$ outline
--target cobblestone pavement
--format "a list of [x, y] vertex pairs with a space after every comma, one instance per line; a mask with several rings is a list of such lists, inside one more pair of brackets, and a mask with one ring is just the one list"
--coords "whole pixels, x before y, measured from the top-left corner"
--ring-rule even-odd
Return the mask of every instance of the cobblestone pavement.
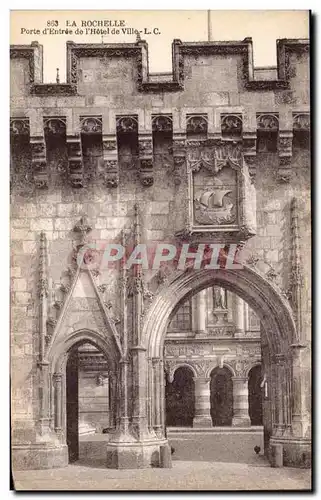
[[[97, 436], [95, 440], [95, 454], [63, 469], [57, 469], [37, 471], [18, 471], [14, 473], [15, 486], [17, 490], [150, 490], [275, 490], [295, 489], [306, 490], [310, 489], [310, 470], [287, 468], [276, 469], [271, 467], [263, 455], [256, 455], [252, 448], [257, 444], [263, 448], [261, 434], [237, 433], [220, 434], [207, 433], [195, 434], [177, 434], [169, 436], [170, 443], [175, 449], [172, 469], [118, 470], [106, 469], [103, 456], [98, 457]], [[105, 441], [102, 446], [107, 446]]]

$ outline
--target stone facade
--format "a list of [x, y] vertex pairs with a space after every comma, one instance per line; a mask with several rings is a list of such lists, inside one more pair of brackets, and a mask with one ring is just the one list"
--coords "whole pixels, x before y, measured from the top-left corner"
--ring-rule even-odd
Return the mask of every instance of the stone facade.
[[[145, 41], [120, 45], [67, 43], [67, 83], [42, 84], [42, 47], [37, 43], [11, 47], [11, 299], [12, 455], [15, 468], [47, 468], [67, 465], [66, 424], [66, 365], [69, 351], [89, 342], [103, 353], [108, 366], [114, 431], [106, 450], [108, 467], [132, 468], [169, 465], [165, 423], [165, 392], [164, 365], [171, 341], [163, 349], [168, 326], [181, 302], [209, 287], [225, 288], [247, 303], [260, 320], [262, 368], [269, 390], [264, 406], [264, 428], [272, 462], [276, 446], [282, 445], [284, 465], [308, 466], [310, 458], [310, 329], [311, 325], [309, 91], [309, 41], [280, 39], [277, 43], [278, 66], [276, 75], [253, 68], [251, 38], [235, 42], [173, 43], [173, 74], [168, 81], [148, 74], [148, 49]], [[176, 269], [173, 261], [164, 268], [128, 271], [118, 266], [91, 265], [109, 242], [123, 243], [127, 248], [146, 242], [205, 244], [217, 243], [246, 251], [246, 262], [238, 269]], [[77, 257], [84, 245], [92, 245], [85, 266], [79, 267]], [[208, 345], [199, 333], [193, 345]], [[237, 391], [244, 393], [241, 379]]]

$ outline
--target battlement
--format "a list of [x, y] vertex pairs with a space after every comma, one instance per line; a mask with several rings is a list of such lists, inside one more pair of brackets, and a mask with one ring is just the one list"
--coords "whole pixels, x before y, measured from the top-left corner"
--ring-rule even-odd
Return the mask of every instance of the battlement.
[[[120, 62], [129, 61], [132, 75], [135, 81], [135, 91], [142, 93], [159, 93], [182, 92], [186, 90], [187, 80], [197, 78], [197, 74], [190, 75], [190, 67], [201, 65], [205, 67], [223, 58], [238, 60], [237, 71], [234, 77], [238, 79], [238, 87], [250, 91], [263, 91], [283, 89], [289, 89], [296, 72], [296, 67], [300, 58], [309, 54], [309, 41], [305, 39], [281, 39], [276, 41], [277, 57], [277, 68], [255, 68], [253, 61], [253, 45], [252, 38], [246, 38], [240, 41], [183, 42], [177, 39], [173, 40], [172, 47], [172, 73], [153, 74], [149, 72], [148, 43], [143, 40], [132, 43], [102, 44], [77, 44], [71, 41], [66, 43], [67, 57], [67, 83], [43, 84], [43, 46], [34, 41], [29, 45], [12, 45], [10, 49], [11, 60], [27, 59], [28, 63], [28, 77], [25, 82], [29, 87], [29, 92], [34, 95], [74, 95], [83, 94], [82, 83], [90, 83], [91, 76], [84, 77], [84, 72], [97, 67], [93, 62], [98, 60], [100, 66], [106, 66], [105, 81], [109, 81], [108, 68], [108, 62], [112, 73], [114, 67], [111, 61]], [[92, 68], [87, 68], [89, 60]]]

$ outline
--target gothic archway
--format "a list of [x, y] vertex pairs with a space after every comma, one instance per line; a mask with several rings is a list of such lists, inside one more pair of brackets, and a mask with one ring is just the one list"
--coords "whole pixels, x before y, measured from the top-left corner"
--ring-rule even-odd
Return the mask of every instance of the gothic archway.
[[[253, 310], [260, 320], [262, 329], [265, 333], [269, 352], [269, 369], [267, 374], [269, 389], [273, 431], [271, 435], [271, 443], [281, 442], [286, 446], [292, 446], [295, 440], [302, 439], [302, 446], [307, 446], [308, 442], [303, 435], [294, 436], [292, 429], [292, 415], [296, 413], [292, 406], [296, 404], [291, 392], [292, 388], [293, 372], [297, 369], [293, 359], [293, 350], [298, 344], [298, 340], [295, 323], [291, 307], [278, 288], [258, 271], [245, 265], [240, 269], [188, 269], [182, 272], [176, 272], [159, 290], [154, 300], [146, 313], [142, 331], [142, 344], [146, 349], [148, 358], [163, 360], [163, 351], [167, 327], [172, 318], [178, 303], [208, 287], [216, 285], [224, 288], [240, 296]], [[152, 397], [152, 407], [162, 408], [163, 391], [161, 390]], [[164, 412], [161, 412], [161, 425], [164, 429]], [[150, 428], [154, 428], [154, 421], [149, 421]], [[299, 370], [295, 376], [300, 377]]]
[[75, 354], [78, 348], [84, 344], [91, 344], [103, 354], [108, 364], [110, 380], [111, 422], [115, 425], [118, 409], [117, 405], [119, 388], [117, 381], [119, 380], [118, 365], [117, 361], [118, 357], [115, 349], [111, 349], [110, 343], [100, 333], [87, 329], [77, 331], [53, 345], [49, 355], [50, 376], [49, 379], [50, 388], [49, 392], [50, 396], [50, 407], [52, 408], [51, 421], [51, 428], [56, 434], [62, 444], [67, 443], [69, 450], [69, 461], [75, 461], [78, 457], [79, 438], [78, 437], [78, 368]]

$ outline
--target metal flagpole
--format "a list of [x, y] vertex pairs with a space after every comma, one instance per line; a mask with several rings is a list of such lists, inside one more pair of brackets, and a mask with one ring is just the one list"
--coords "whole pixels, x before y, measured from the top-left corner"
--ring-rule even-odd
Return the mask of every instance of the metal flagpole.
[[212, 11], [208, 10], [207, 13], [208, 29], [208, 41], [211, 41], [212, 37], [211, 26], [211, 19], [210, 12]]

